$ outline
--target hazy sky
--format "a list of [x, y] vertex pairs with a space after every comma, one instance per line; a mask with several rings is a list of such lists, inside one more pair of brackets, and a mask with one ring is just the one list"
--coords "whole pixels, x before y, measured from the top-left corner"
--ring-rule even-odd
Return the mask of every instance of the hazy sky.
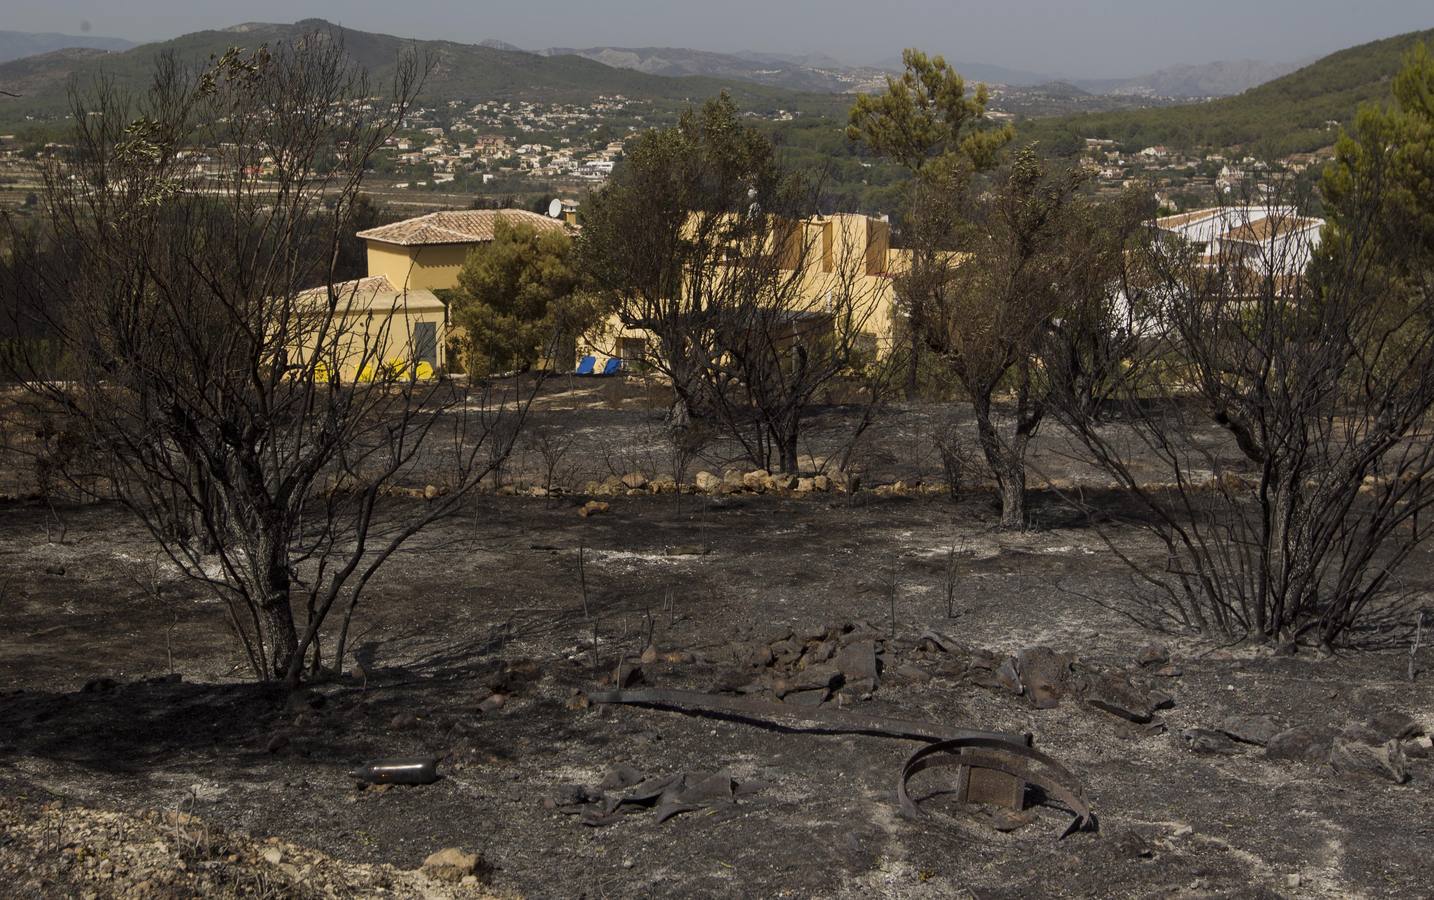
[[48, 0], [40, 4], [21, 1], [0, 16], [0, 29], [78, 33], [87, 22], [91, 33], [146, 41], [246, 21], [288, 22], [307, 17], [325, 18], [353, 28], [407, 36], [473, 42], [495, 37], [531, 49], [553, 46], [681, 46], [723, 51], [824, 52], [854, 63], [894, 58], [903, 46], [917, 46], [957, 61], [978, 62], [1071, 77], [1114, 77], [1138, 74], [1171, 64], [1247, 58], [1275, 61], [1301, 60], [1360, 42], [1434, 26], [1434, 5], [1428, 0], [1143, 0], [985, 0], [702, 0], [351, 0], [250, 0], [240, 3], [205, 0]]

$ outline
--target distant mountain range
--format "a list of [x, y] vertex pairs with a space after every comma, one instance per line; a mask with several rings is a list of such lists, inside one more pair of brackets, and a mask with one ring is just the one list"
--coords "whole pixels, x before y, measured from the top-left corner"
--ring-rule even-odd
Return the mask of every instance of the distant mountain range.
[[846, 66], [827, 57], [815, 55], [803, 56], [751, 53], [725, 53], [669, 47], [623, 48], [617, 47], [595, 47], [591, 48], [549, 48], [537, 52], [544, 56], [579, 56], [609, 66], [669, 77], [701, 76], [748, 81], [790, 90], [837, 93], [869, 88], [883, 83], [886, 71], [876, 68]]
[[[893, 57], [873, 66], [852, 65], [825, 54], [790, 54], [747, 51], [728, 53], [672, 47], [555, 47], [530, 52], [502, 40], [486, 40], [474, 45], [437, 41], [417, 42], [502, 69], [517, 65], [513, 57], [483, 58], [486, 52], [555, 58], [578, 57], [612, 68], [665, 77], [711, 78], [756, 84], [789, 91], [839, 93], [879, 89], [887, 74], [902, 70], [901, 59]], [[952, 62], [968, 80], [1012, 87], [1046, 87], [1056, 83], [1068, 83], [1092, 95], [1125, 98], [1175, 99], [1225, 96], [1238, 93], [1292, 71], [1297, 65], [1244, 60], [1170, 67], [1141, 77], [1116, 79], [1078, 79], [975, 62]], [[68, 52], [78, 50], [124, 52], [137, 45], [120, 38], [0, 31], [0, 64], [25, 59], [31, 63], [18, 71], [0, 72], [0, 79], [33, 93], [42, 82], [74, 68], [84, 70], [93, 64], [93, 54]], [[312, 27], [318, 19], [291, 25], [253, 24], [195, 34], [142, 47], [147, 55], [166, 47], [183, 47], [204, 42], [203, 35], [279, 33], [299, 27]], [[40, 59], [61, 49], [67, 53], [55, 59]], [[346, 35], [366, 35], [359, 31], [345, 30]]]
[[1302, 63], [1274, 63], [1254, 60], [1216, 61], [1200, 65], [1182, 65], [1165, 68], [1141, 77], [1129, 79], [1076, 79], [1072, 83], [1088, 92], [1107, 95], [1182, 98], [1203, 98], [1235, 95], [1295, 71]]
[[136, 46], [134, 42], [119, 38], [88, 35], [70, 35], [54, 33], [36, 33], [13, 31], [0, 31], [0, 63], [69, 48], [84, 48], [108, 51], [123, 51]]
[[103, 73], [121, 86], [142, 88], [152, 74], [155, 57], [171, 51], [182, 61], [200, 62], [233, 46], [251, 47], [289, 42], [318, 29], [338, 35], [354, 62], [368, 70], [376, 85], [389, 80], [403, 51], [414, 48], [433, 62], [420, 100], [432, 104], [450, 100], [509, 99], [585, 102], [602, 95], [620, 94], [636, 99], [673, 104], [699, 101], [727, 89], [744, 107], [760, 112], [789, 107], [800, 97], [792, 91], [741, 79], [724, 79], [698, 75], [675, 78], [608, 66], [576, 55], [549, 56], [489, 46], [441, 41], [421, 41], [342, 28], [320, 20], [306, 20], [291, 24], [250, 23], [220, 30], [198, 32], [117, 52], [88, 49], [62, 49], [0, 64], [0, 89], [20, 97], [0, 96], [0, 123], [13, 124], [32, 119], [55, 119], [68, 111], [67, 92], [72, 80], [82, 85]]
[[[368, 70], [377, 85], [385, 82], [401, 52], [415, 48], [433, 62], [421, 99], [426, 104], [487, 99], [529, 99], [580, 103], [615, 93], [673, 109], [729, 90], [742, 106], [757, 113], [797, 109], [813, 119], [843, 116], [849, 100], [840, 93], [879, 86], [885, 70], [875, 67], [847, 67], [827, 57], [753, 53], [724, 54], [675, 48], [556, 48], [534, 53], [495, 41], [478, 44], [415, 40], [341, 28], [316, 19], [290, 24], [253, 23], [120, 50], [67, 48], [0, 63], [0, 90], [21, 96], [0, 96], [0, 125], [61, 120], [68, 110], [67, 87], [105, 74], [121, 86], [142, 88], [151, 76], [156, 55], [170, 51], [182, 60], [200, 62], [233, 46], [276, 45], [321, 28], [338, 36], [356, 62]], [[1383, 98], [1402, 55], [1416, 40], [1434, 41], [1434, 31], [1403, 35], [1344, 50], [1258, 86], [1252, 85], [1289, 66], [1243, 61], [1174, 67], [1138, 79], [1068, 83], [1017, 70], [956, 64], [966, 77], [1001, 85], [995, 92], [1001, 110], [1031, 119], [1022, 129], [1033, 140], [1074, 132], [1084, 137], [1109, 137], [1128, 143], [1217, 147], [1248, 146], [1264, 140], [1285, 151], [1323, 146], [1333, 138], [1332, 123], [1347, 123], [1359, 103]], [[1177, 103], [1172, 98], [1204, 98], [1241, 92], [1205, 103]]]
[[[899, 58], [888, 59], [876, 66], [853, 66], [823, 54], [799, 55], [748, 52], [728, 53], [668, 47], [604, 47], [574, 48], [562, 47], [535, 51], [545, 56], [578, 55], [610, 66], [666, 76], [706, 76], [750, 81], [795, 90], [827, 92], [845, 92], [878, 88], [887, 74], [900, 72], [904, 66]], [[953, 67], [969, 81], [1014, 87], [1031, 87], [1067, 83], [1093, 95], [1179, 99], [1191, 99], [1233, 95], [1298, 69], [1297, 63], [1274, 63], [1252, 60], [1239, 60], [1175, 66], [1134, 78], [1106, 79], [1071, 78], [983, 63], [952, 61]], [[484, 44], [511, 50], [520, 49], [501, 41], [489, 41]]]

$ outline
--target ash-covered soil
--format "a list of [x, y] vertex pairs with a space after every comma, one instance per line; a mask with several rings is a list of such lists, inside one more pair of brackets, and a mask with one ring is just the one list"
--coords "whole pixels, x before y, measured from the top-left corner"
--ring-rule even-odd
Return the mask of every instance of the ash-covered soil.
[[[1129, 572], [1081, 517], [1068, 514], [1055, 497], [1036, 497], [1038, 529], [1003, 534], [989, 497], [978, 492], [957, 504], [939, 496], [756, 496], [612, 496], [608, 512], [580, 518], [577, 499], [483, 496], [463, 515], [423, 534], [383, 570], [358, 613], [348, 675], [293, 694], [248, 683], [218, 604], [167, 575], [147, 540], [120, 509], [103, 505], [65, 507], [62, 544], [43, 504], [9, 502], [0, 514], [0, 808], [10, 826], [0, 840], [0, 865], [23, 896], [125, 896], [136, 882], [114, 843], [108, 879], [67, 873], [63, 835], [47, 850], [42, 836], [62, 808], [167, 828], [176, 812], [232, 837], [205, 860], [258, 859], [242, 876], [218, 871], [208, 890], [263, 895], [267, 839], [337, 873], [317, 885], [335, 895], [404, 891], [429, 853], [452, 846], [480, 854], [484, 890], [523, 896], [1025, 897], [1030, 896], [1427, 896], [1434, 871], [1434, 770], [1422, 732], [1434, 725], [1434, 654], [1421, 649], [1411, 683], [1409, 649], [1289, 656], [1144, 630], [1120, 614], [1118, 601], [1134, 588]], [[1102, 828], [1056, 840], [1070, 816], [1046, 806], [1026, 825], [935, 797], [921, 820], [900, 817], [894, 798], [898, 768], [917, 743], [884, 737], [798, 733], [660, 710], [585, 704], [582, 699], [623, 655], [638, 657], [650, 639], [656, 651], [641, 668], [646, 685], [697, 690], [756, 685], [768, 700], [775, 680], [821, 665], [819, 645], [867, 642], [880, 654], [877, 685], [837, 678], [826, 704], [877, 715], [1034, 735], [1035, 745], [1081, 776]], [[569, 785], [596, 786], [619, 764], [649, 775], [722, 772], [756, 791], [660, 821], [647, 809], [594, 828], [555, 801]], [[1000, 682], [997, 664], [1032, 647], [1047, 647], [1063, 660], [1059, 702], [1042, 710]], [[432, 785], [359, 790], [347, 772], [367, 759], [412, 754], [439, 755], [443, 779]], [[1094, 679], [1117, 679], [1154, 720], [1137, 724], [1091, 703]], [[1234, 716], [1261, 717], [1285, 736], [1272, 748], [1220, 737]], [[199, 892], [193, 881], [163, 879], [144, 869], [156, 897]], [[1428, 555], [1413, 561], [1403, 589], [1427, 590]], [[931, 629], [948, 639], [943, 650], [921, 639]], [[587, 584], [587, 616], [577, 568], [580, 551]], [[352, 879], [375, 866], [372, 886]]]

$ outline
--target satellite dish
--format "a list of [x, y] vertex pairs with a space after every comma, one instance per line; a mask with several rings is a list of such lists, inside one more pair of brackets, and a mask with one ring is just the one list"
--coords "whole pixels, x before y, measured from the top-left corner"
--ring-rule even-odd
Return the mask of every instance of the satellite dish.
[[559, 198], [555, 198], [549, 203], [547, 215], [552, 218], [560, 218], [563, 210], [563, 206], [562, 202]]

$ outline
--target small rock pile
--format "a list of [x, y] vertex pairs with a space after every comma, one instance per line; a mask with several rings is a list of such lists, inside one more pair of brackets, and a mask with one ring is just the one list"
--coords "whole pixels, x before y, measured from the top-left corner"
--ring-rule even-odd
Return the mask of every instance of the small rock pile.
[[886, 638], [868, 623], [811, 626], [799, 632], [788, 626], [778, 626], [732, 645], [730, 649], [734, 665], [720, 673], [711, 689], [713, 693], [770, 694], [788, 705], [818, 706], [839, 694], [848, 699], [868, 698], [879, 686], [882, 675]]
[[1403, 785], [1408, 779], [1409, 759], [1427, 759], [1432, 753], [1428, 730], [1410, 715], [1400, 711], [1383, 711], [1360, 723], [1353, 723], [1340, 728], [1328, 725], [1307, 723], [1284, 728], [1268, 715], [1243, 715], [1230, 717], [1214, 728], [1190, 728], [1180, 733], [1181, 740], [1192, 752], [1235, 755], [1253, 747], [1262, 747], [1266, 759], [1328, 766], [1329, 771], [1341, 776], [1370, 777]]
[[938, 677], [1024, 697], [1036, 709], [1051, 709], [1069, 696], [1119, 718], [1158, 731], [1165, 727], [1153, 721], [1157, 711], [1173, 705], [1172, 698], [1142, 683], [1151, 673], [1138, 666], [1136, 672], [1098, 668], [1043, 646], [1030, 647], [1012, 655], [967, 646], [931, 630], [915, 641], [893, 640], [866, 621], [801, 628], [777, 626], [735, 643], [729, 649], [734, 665], [720, 673], [710, 690], [715, 693], [769, 694], [788, 704], [813, 707], [834, 699], [845, 702], [869, 699], [884, 679], [922, 685]]
[[943, 635], [928, 631], [917, 643], [917, 652], [945, 657], [944, 670], [975, 685], [1024, 697], [1035, 709], [1052, 709], [1069, 697], [1121, 719], [1159, 732], [1164, 726], [1154, 721], [1156, 712], [1173, 706], [1173, 698], [1147, 684], [1147, 666], [1138, 663], [1133, 671], [1097, 666], [1043, 646], [1025, 648], [1014, 654], [998, 654], [982, 648], [969, 648]]
[[818, 493], [847, 490], [852, 486], [844, 477], [821, 474], [803, 476], [770, 473], [760, 469], [748, 471], [729, 470], [720, 475], [707, 471], [697, 472], [691, 483], [680, 484], [670, 476], [660, 476], [650, 479], [642, 473], [632, 472], [620, 476], [614, 475], [600, 481], [588, 481], [583, 488], [583, 493], [595, 497], [627, 495], [684, 493], [718, 495], [741, 493], [766, 493], [784, 495]]

